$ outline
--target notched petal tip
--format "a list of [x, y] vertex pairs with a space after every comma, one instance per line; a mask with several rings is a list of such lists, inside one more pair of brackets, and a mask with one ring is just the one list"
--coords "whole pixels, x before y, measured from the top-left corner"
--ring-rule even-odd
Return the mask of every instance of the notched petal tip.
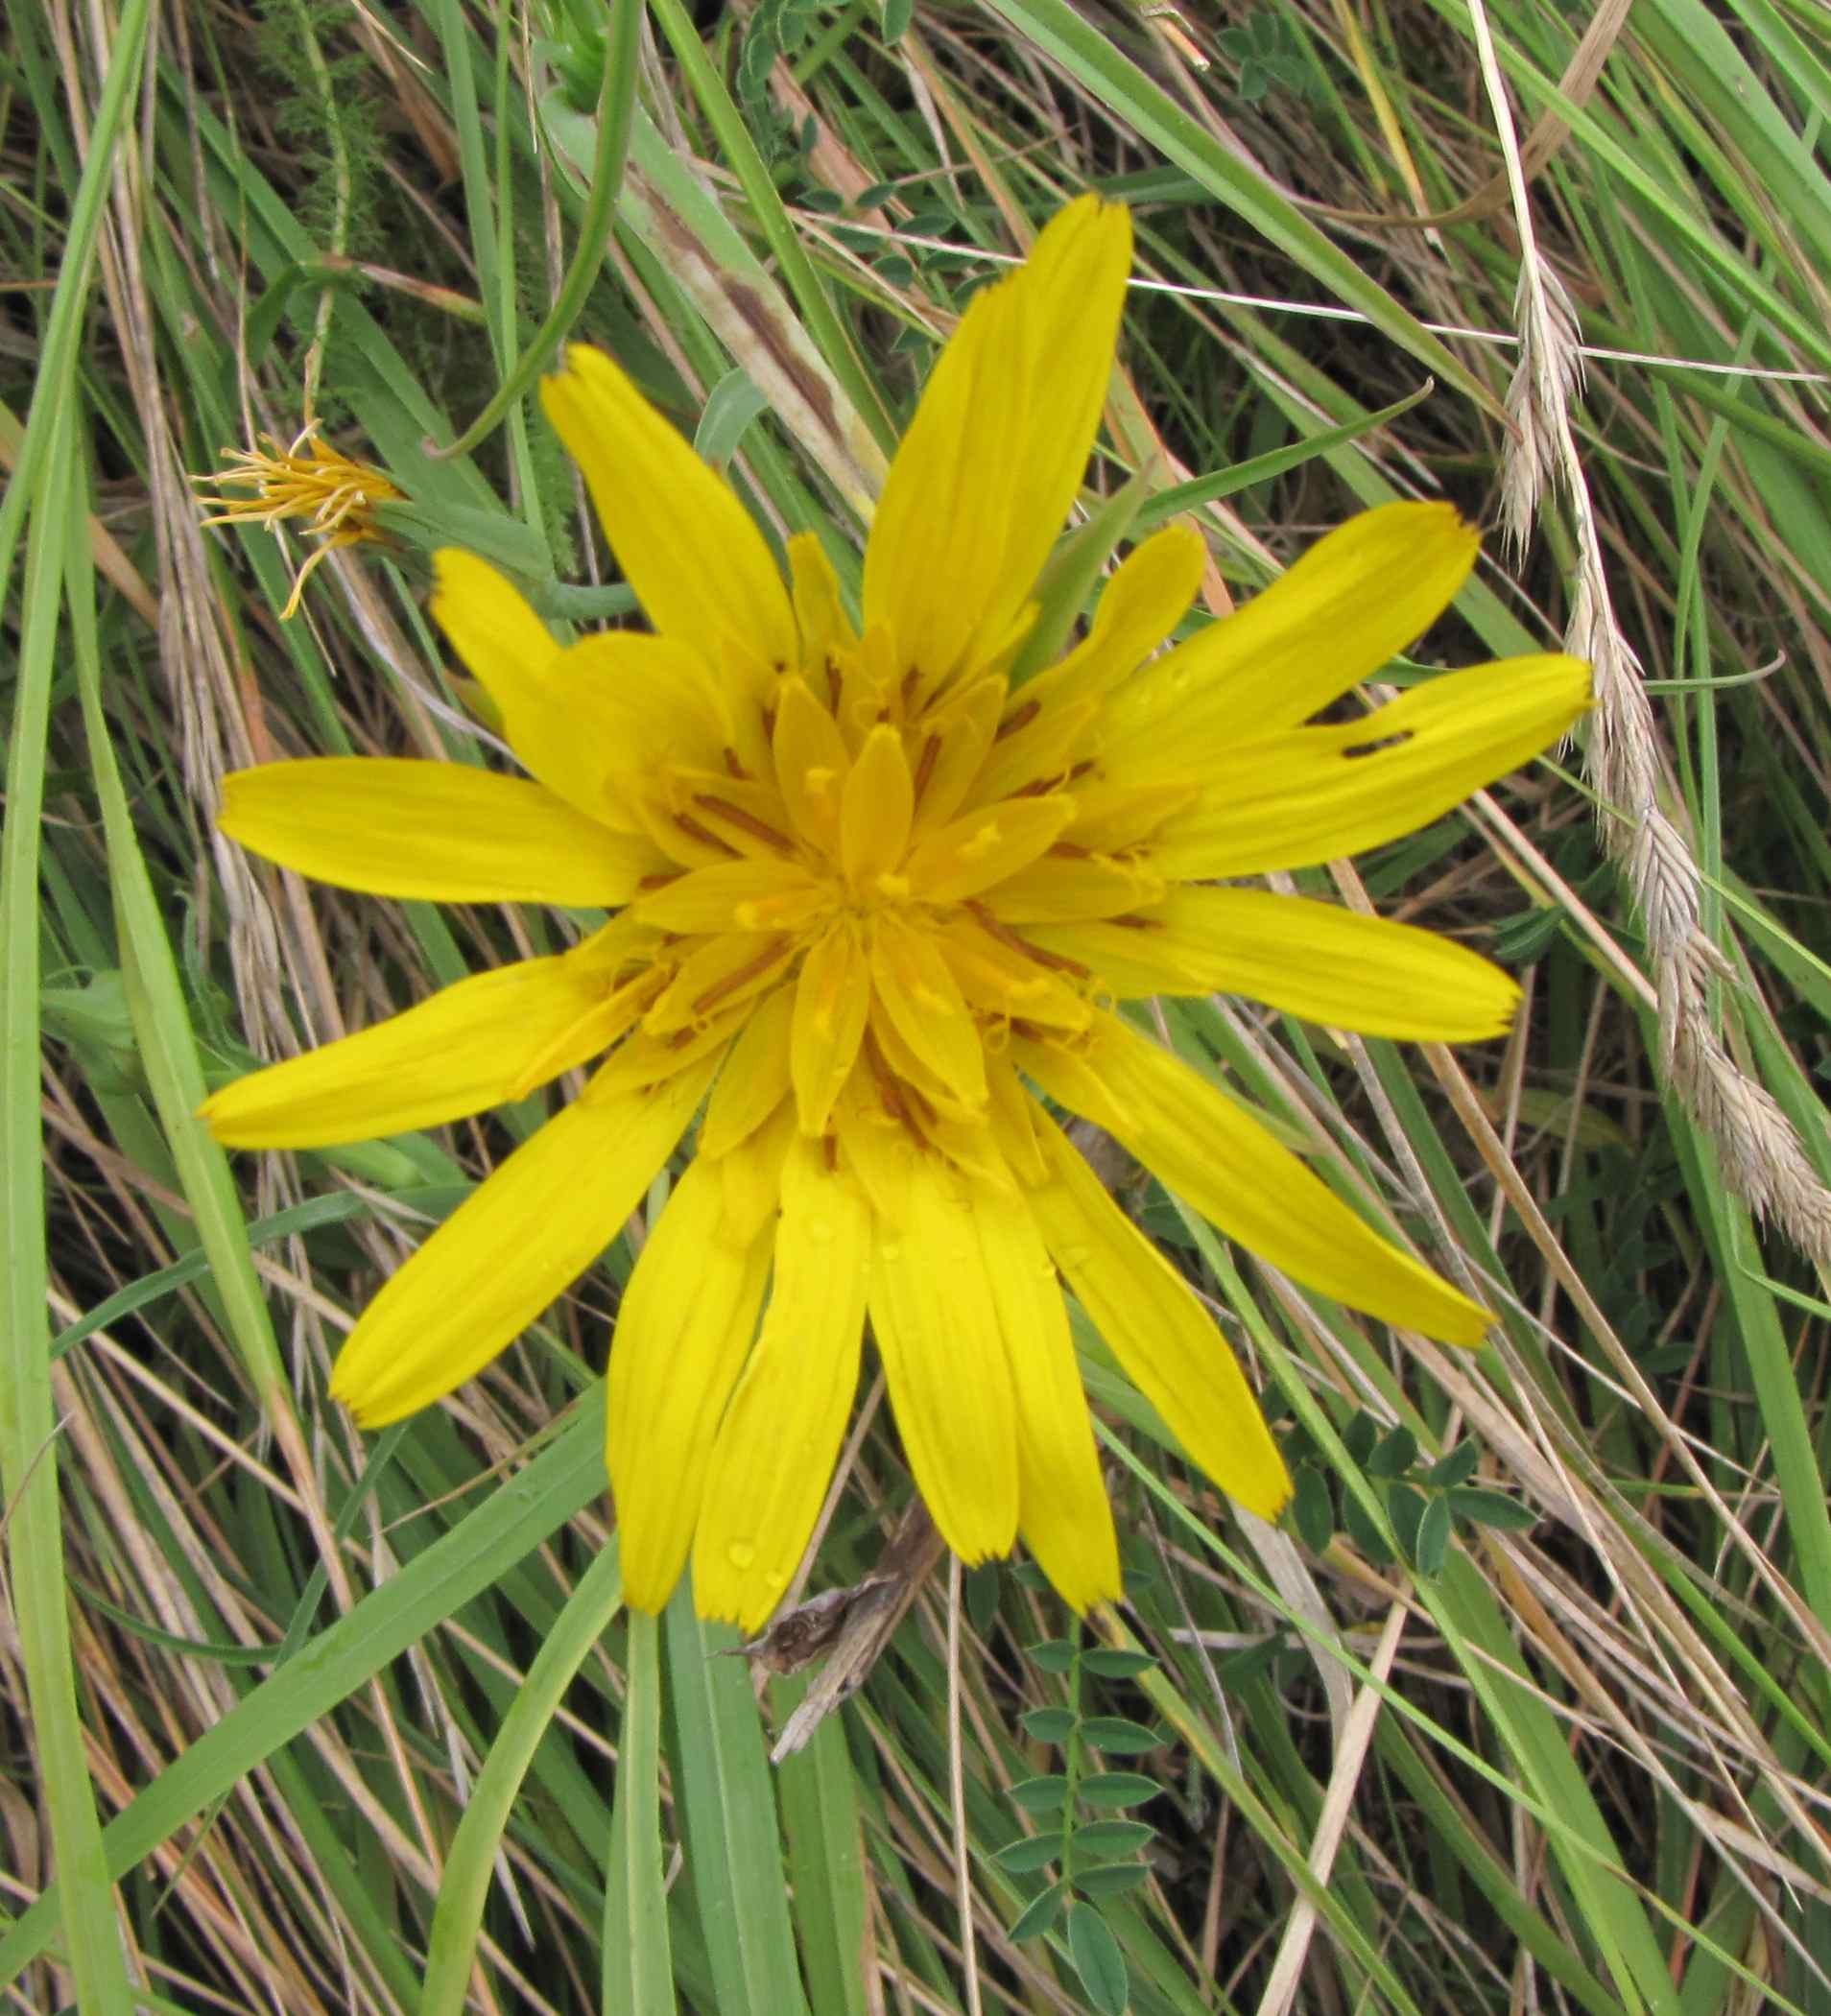
[[1498, 1320], [1493, 1313], [1444, 1283], [1446, 1299], [1452, 1296], [1461, 1309], [1447, 1307], [1428, 1334], [1438, 1340], [1470, 1350], [1480, 1349]]
[[327, 1388], [328, 1395], [350, 1413], [358, 1428], [366, 1432], [388, 1425], [413, 1409], [392, 1411], [366, 1402], [362, 1382], [345, 1368], [348, 1354], [346, 1347], [334, 1364]]

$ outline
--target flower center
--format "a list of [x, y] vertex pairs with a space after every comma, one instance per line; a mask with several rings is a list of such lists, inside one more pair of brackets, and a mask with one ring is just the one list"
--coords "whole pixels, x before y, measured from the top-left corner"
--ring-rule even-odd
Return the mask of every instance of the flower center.
[[[658, 959], [672, 975], [642, 1019], [649, 1034], [679, 1043], [746, 1019], [787, 990], [795, 1090], [803, 1131], [821, 1132], [849, 1076], [866, 1073], [894, 1118], [937, 1114], [954, 1125], [983, 1122], [989, 1103], [986, 1060], [1017, 1023], [1069, 1032], [1088, 1026], [1092, 975], [1032, 937], [1025, 923], [1076, 914], [1074, 902], [1051, 904], [1051, 885], [1085, 878], [1089, 852], [1062, 839], [1077, 811], [1070, 778], [1092, 770], [1085, 715], [1010, 699], [1002, 673], [985, 673], [922, 700], [918, 676], [872, 676], [868, 647], [777, 677], [756, 721], [738, 723], [717, 762], [666, 764], [638, 789], [644, 826], [678, 868], [637, 898], [635, 917], [665, 935]], [[1121, 873], [1110, 909], [1137, 900]]]

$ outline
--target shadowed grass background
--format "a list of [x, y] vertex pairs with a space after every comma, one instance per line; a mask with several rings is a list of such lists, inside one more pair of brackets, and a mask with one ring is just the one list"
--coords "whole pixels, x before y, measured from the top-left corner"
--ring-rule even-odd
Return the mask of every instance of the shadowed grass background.
[[[1304, 0], [1161, 12], [1050, 0], [651, 11], [641, 26], [579, 0], [91, 8], [12, 0], [0, 185], [0, 565], [7, 589], [4, 1027], [0, 1982], [21, 2011], [539, 2011], [1320, 2010], [1831, 2009], [1825, 1800], [1831, 1759], [1831, 1526], [1825, 1515], [1826, 841], [1831, 31], [1809, 0], [1640, 0], [1638, 7]], [[1137, 206], [1139, 264], [1095, 493], [1145, 467], [1207, 536], [1217, 614], [1359, 503], [1443, 495], [1498, 531], [1427, 662], [1573, 644], [1599, 662], [1602, 705], [1581, 744], [1420, 835], [1300, 886], [1461, 934], [1520, 973], [1528, 1007], [1510, 1039], [1454, 1053], [1348, 1040], [1224, 1002], [1165, 1004], [1163, 1034], [1263, 1103], [1326, 1178], [1495, 1301], [1504, 1335], [1476, 1358], [1392, 1337], [1265, 1275], [1121, 1163], [1117, 1192], [1217, 1305], [1277, 1413], [1299, 1494], [1283, 1530], [1238, 1524], [1189, 1475], [1087, 1328], [1077, 1333], [1107, 1437], [1133, 1598], [1125, 1648], [1097, 1652], [1021, 1566], [965, 1577], [951, 1658], [946, 1577], [931, 1578], [864, 1692], [796, 1758], [771, 1768], [745, 1666], [679, 1607], [655, 1627], [620, 1611], [592, 1387], [639, 1222], [515, 1352], [439, 1411], [366, 1440], [322, 1398], [326, 1360], [373, 1283], [545, 1110], [350, 1150], [227, 1162], [188, 1117], [207, 1085], [559, 940], [557, 919], [349, 898], [271, 873], [209, 829], [222, 771], [277, 754], [482, 755], [464, 696], [423, 615], [430, 545], [458, 541], [517, 570], [554, 619], [592, 623], [628, 610], [559, 449], [525, 398], [457, 456], [438, 457], [565, 331], [610, 344], [778, 531], [856, 517], [963, 294], [1088, 184]], [[311, 420], [402, 488], [390, 545], [332, 556], [284, 626], [298, 537], [201, 531], [188, 476]], [[870, 1423], [812, 1586], [865, 1573], [909, 1494], [893, 1439]], [[1074, 1787], [1076, 1902], [1047, 1846], [1055, 1775]], [[770, 1681], [762, 1710], [779, 1727], [802, 1683]]]

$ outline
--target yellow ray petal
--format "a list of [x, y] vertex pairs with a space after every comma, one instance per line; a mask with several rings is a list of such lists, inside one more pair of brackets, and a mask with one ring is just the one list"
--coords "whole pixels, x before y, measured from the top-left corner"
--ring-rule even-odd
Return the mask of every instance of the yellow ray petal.
[[860, 1180], [880, 1226], [900, 1226], [907, 1221], [909, 1192], [915, 1167], [921, 1154], [905, 1121], [886, 1108], [877, 1078], [865, 1058], [860, 1060], [846, 1083], [832, 1115], [832, 1130], [840, 1146], [842, 1166]]
[[660, 1038], [640, 1028], [633, 1032], [593, 1076], [605, 1096], [654, 1087], [682, 1072], [697, 1069], [702, 1061], [722, 1058], [753, 1011], [749, 1003], [741, 1003], [712, 1014], [690, 1028]]
[[1206, 552], [1199, 535], [1187, 527], [1171, 524], [1146, 539], [1118, 567], [1104, 587], [1087, 636], [1055, 665], [1018, 688], [1011, 702], [1013, 710], [1033, 700], [1045, 709], [1080, 700], [1102, 699], [1137, 669], [1189, 610], [1200, 585]]
[[927, 1130], [927, 1108], [952, 1122], [984, 1133], [985, 1108], [963, 1102], [944, 1079], [906, 1041], [880, 1000], [873, 1000], [864, 1044], [868, 1067], [883, 1080], [888, 1102], [894, 1099], [902, 1123], [941, 1146], [939, 1138]]
[[517, 1102], [574, 1063], [608, 1051], [636, 1026], [667, 983], [669, 968], [659, 964], [639, 971], [598, 999], [586, 1012], [556, 1035], [546, 1046], [528, 1055], [503, 1097]]
[[726, 1221], [742, 1238], [759, 1237], [775, 1219], [779, 1208], [783, 1167], [796, 1133], [793, 1104], [786, 1100], [778, 1102], [765, 1121], [714, 1164], [722, 1181]]
[[897, 1222], [879, 1226], [869, 1292], [871, 1320], [902, 1441], [916, 1484], [948, 1545], [967, 1563], [1007, 1553], [1014, 1540], [1018, 1514], [1016, 1435], [1011, 1381], [997, 1303], [961, 1183], [933, 1157], [919, 1154], [908, 1166], [903, 1214]]
[[941, 825], [917, 842], [910, 852], [904, 872], [916, 898], [933, 903], [962, 902], [1011, 878], [1047, 852], [1075, 813], [1073, 800], [1059, 794], [1045, 797], [1012, 800], [972, 812]]
[[620, 1228], [680, 1136], [713, 1074], [715, 1058], [648, 1092], [594, 1099], [592, 1086], [519, 1148], [482, 1184], [383, 1287], [349, 1336], [334, 1365], [330, 1388], [365, 1427], [381, 1426], [438, 1400], [483, 1368], [590, 1264]]
[[[1114, 1016], [1099, 1016], [1086, 1060], [1089, 1069], [1110, 1092], [1124, 1125], [1111, 1129], [1137, 1159], [1229, 1237], [1297, 1281], [1360, 1310], [1454, 1343], [1478, 1344], [1493, 1317], [1417, 1261], [1377, 1234], [1259, 1123], [1179, 1059]], [[1023, 1062], [1051, 1096], [1060, 1096], [1049, 1080], [1044, 1046], [1032, 1046]]]
[[606, 1454], [617, 1510], [626, 1593], [632, 1605], [654, 1612], [665, 1606], [688, 1556], [720, 1419], [750, 1347], [769, 1272], [773, 1242], [767, 1233], [743, 1241], [725, 1221], [722, 1183], [715, 1167], [701, 1157], [689, 1164], [643, 1247], [619, 1309], [609, 1357]]
[[1077, 779], [1075, 787], [1076, 816], [1062, 836], [1065, 843], [1096, 854], [1120, 855], [1148, 842], [1172, 814], [1195, 802], [1201, 793], [1198, 782], [1135, 786], [1125, 782], [1102, 781], [1098, 774]]
[[568, 348], [565, 370], [542, 382], [544, 410], [584, 474], [608, 542], [656, 632], [691, 646], [707, 665], [724, 670], [723, 635], [742, 639], [774, 671], [788, 670], [797, 657], [796, 626], [787, 591], [761, 533], [727, 483], [700, 460], [684, 438], [654, 410], [619, 367], [602, 352], [576, 344]]
[[915, 828], [919, 835], [932, 835], [953, 818], [967, 796], [995, 736], [1007, 688], [1003, 676], [988, 676], [969, 681], [923, 719], [921, 747], [915, 767], [916, 811]]
[[1153, 866], [1176, 878], [1203, 879], [1305, 866], [1378, 844], [1414, 831], [1547, 747], [1588, 708], [1589, 669], [1578, 660], [1552, 655], [1474, 667], [1429, 680], [1358, 721], [1306, 728], [1251, 743], [1183, 743], [1189, 761], [1207, 764], [1203, 797], [1166, 821], [1149, 850]]
[[1000, 1316], [1017, 1401], [1015, 1415], [1021, 1537], [1058, 1593], [1076, 1609], [1083, 1612], [1120, 1594], [1120, 1570], [1112, 1518], [1056, 1269], [1025, 1199], [976, 1189], [970, 1198], [987, 1274]]
[[775, 776], [793, 829], [830, 855], [837, 852], [841, 807], [851, 758], [834, 718], [802, 678], [789, 678], [779, 687], [773, 734], [773, 754]]
[[475, 556], [458, 549], [443, 549], [435, 554], [436, 586], [428, 607], [466, 667], [483, 686], [501, 718], [506, 739], [531, 775], [594, 819], [615, 814], [603, 779], [615, 746], [569, 712], [556, 729], [552, 664], [562, 652], [531, 605], [505, 577]]
[[545, 716], [522, 728], [523, 740], [530, 740], [537, 725], [544, 747], [559, 751], [552, 760], [564, 761], [568, 743], [574, 752], [570, 760], [597, 779], [600, 793], [608, 779], [621, 800], [663, 765], [723, 772], [725, 749], [735, 736], [734, 708], [702, 657], [676, 639], [625, 630], [598, 632], [568, 648], [549, 663], [541, 686]]
[[892, 911], [881, 912], [870, 920], [869, 969], [876, 1000], [910, 1049], [969, 1111], [982, 1106], [987, 1099], [983, 1044], [977, 1024], [933, 935], [913, 928]]
[[760, 1627], [783, 1595], [808, 1540], [832, 1474], [857, 1384], [871, 1245], [871, 1214], [852, 1179], [829, 1171], [820, 1144], [797, 1140], [784, 1164], [774, 1278], [763, 1330], [719, 1429], [693, 1553], [695, 1603], [702, 1616], [732, 1620], [748, 1632]]
[[1466, 947], [1416, 927], [1350, 912], [1328, 904], [1254, 889], [1192, 887], [1174, 889], [1164, 902], [1125, 924], [1103, 922], [1033, 928], [1032, 935], [1044, 948], [1081, 961], [1121, 997], [1218, 991], [1260, 1001], [1309, 1020], [1367, 1034], [1421, 1040], [1478, 1040], [1506, 1032], [1520, 992], [1509, 975]]
[[769, 933], [798, 930], [831, 903], [830, 893], [801, 867], [773, 855], [709, 864], [638, 897], [635, 908], [642, 920], [665, 932], [692, 935], [722, 932]]
[[1024, 1087], [1009, 1052], [987, 1057], [987, 1078], [990, 1102], [987, 1115], [994, 1141], [1003, 1162], [1016, 1183], [1026, 1188], [1044, 1179], [1045, 1166], [1037, 1141], [1034, 1121], [1040, 1108]]
[[697, 944], [683, 961], [677, 975], [644, 1020], [648, 1032], [659, 1038], [703, 1025], [715, 1012], [721, 1015], [776, 983], [796, 948], [794, 939], [779, 934], [731, 933], [711, 937]]
[[917, 670], [930, 692], [1004, 642], [1080, 487], [1106, 390], [1130, 252], [1130, 215], [1088, 197], [1069, 205], [1043, 230], [1025, 268], [976, 295], [934, 370], [889, 475], [868, 543], [864, 580], [865, 629], [887, 623], [902, 666]]
[[1084, 1000], [1049, 966], [1064, 967], [1069, 961], [1059, 959], [1045, 962], [1030, 955], [1027, 941], [1013, 933], [998, 934], [972, 916], [955, 917], [937, 941], [965, 998], [981, 1012], [1055, 1028], [1077, 1030], [1085, 1027], [1091, 1012]]
[[588, 816], [632, 831], [636, 826], [629, 788], [664, 761], [717, 766], [733, 734], [732, 721], [707, 666], [690, 650], [677, 642], [633, 632], [602, 632], [567, 649], [556, 646], [531, 607], [504, 578], [476, 557], [449, 548], [435, 556], [440, 581], [430, 607], [461, 655], [490, 696], [511, 748], [534, 776]]
[[223, 832], [270, 860], [337, 887], [388, 896], [451, 901], [532, 901], [571, 907], [621, 904], [658, 862], [648, 842], [597, 824], [537, 783], [448, 762], [334, 756], [281, 762], [226, 774], [218, 824]]
[[886, 723], [871, 728], [844, 783], [841, 814], [841, 862], [850, 889], [867, 896], [877, 894], [879, 879], [900, 866], [907, 847], [913, 808], [913, 782], [900, 733]]
[[857, 1060], [871, 1000], [869, 968], [855, 921], [841, 917], [808, 950], [795, 987], [790, 1061], [800, 1126], [810, 1135], [824, 1132], [835, 1103]]
[[481, 558], [460, 548], [443, 548], [433, 555], [437, 583], [428, 607], [469, 671], [483, 684], [499, 710], [513, 702], [561, 648], [529, 603], [506, 577]]
[[1054, 852], [1005, 879], [987, 893], [987, 908], [1003, 923], [1019, 926], [1120, 915], [1154, 905], [1167, 893], [1153, 843], [1141, 851], [1142, 858]]
[[248, 1148], [321, 1146], [367, 1139], [438, 1125], [480, 1111], [510, 1098], [531, 1060], [548, 1052], [546, 1078], [581, 1063], [602, 1046], [586, 1036], [585, 1047], [571, 1054], [553, 1050], [605, 998], [605, 982], [564, 956], [527, 961], [471, 977], [367, 1030], [242, 1079], [212, 1095], [199, 1110], [216, 1138], [226, 1145]]
[[1032, 794], [1064, 779], [1077, 758], [1088, 750], [1088, 731], [1099, 712], [1098, 702], [1091, 698], [1059, 701], [1030, 713], [1028, 701], [1005, 717], [996, 745], [974, 781], [971, 798], [976, 805]]
[[797, 990], [784, 986], [765, 996], [750, 1015], [729, 1052], [710, 1098], [699, 1140], [699, 1153], [716, 1158], [727, 1153], [761, 1127], [790, 1091], [790, 1033]]
[[1230, 1349], [1187, 1286], [1122, 1213], [1079, 1152], [1046, 1115], [1037, 1114], [1037, 1130], [1052, 1169], [1052, 1179], [1031, 1194], [1030, 1205], [1046, 1244], [1073, 1291], [1127, 1372], [1204, 1473], [1239, 1503], [1265, 1519], [1275, 1519], [1291, 1494], [1288, 1473], [1255, 1398]]
[[674, 808], [719, 844], [741, 856], [781, 862], [791, 859], [794, 849], [789, 812], [773, 784], [759, 783], [746, 776], [678, 767], [669, 770], [665, 779], [676, 801]]
[[817, 534], [805, 533], [792, 535], [787, 542], [793, 602], [799, 633], [802, 665], [824, 674], [836, 653], [856, 651], [859, 641], [844, 606], [839, 578]]
[[1117, 765], [1169, 733], [1263, 732], [1295, 726], [1374, 673], [1434, 622], [1461, 586], [1475, 561], [1480, 536], [1446, 504], [1396, 503], [1361, 513], [1310, 548], [1279, 580], [1228, 619], [1214, 623], [1139, 675], [1109, 703], [1108, 747]]
[[1024, 1035], [1015, 1037], [1009, 1048], [1012, 1064], [1035, 1081], [1052, 1100], [1120, 1139], [1139, 1122], [1134, 1108], [1123, 1103], [1105, 1077], [1088, 1059], [1086, 1042], [1073, 1040], [1039, 1040]]

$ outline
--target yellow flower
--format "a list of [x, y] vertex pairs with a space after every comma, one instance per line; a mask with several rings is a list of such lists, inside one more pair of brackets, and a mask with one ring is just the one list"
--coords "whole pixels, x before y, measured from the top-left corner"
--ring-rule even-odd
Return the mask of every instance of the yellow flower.
[[[377, 503], [399, 500], [402, 493], [380, 471], [347, 458], [317, 438], [317, 422], [311, 423], [285, 449], [273, 436], [261, 435], [262, 447], [226, 451], [230, 465], [192, 481], [219, 486], [219, 495], [201, 495], [200, 503], [223, 507], [205, 525], [251, 521], [272, 532], [285, 519], [303, 518], [307, 534], [322, 542], [300, 568], [281, 619], [296, 613], [307, 578], [330, 552], [379, 536], [372, 509]], [[250, 498], [220, 495], [222, 486], [252, 489]]]
[[1083, 198], [1049, 225], [1024, 270], [976, 296], [932, 375], [869, 532], [858, 629], [817, 537], [789, 541], [788, 581], [738, 499], [604, 355], [578, 347], [544, 395], [656, 634], [611, 631], [561, 649], [504, 579], [464, 553], [441, 554], [434, 613], [494, 703], [527, 779], [451, 763], [336, 758], [275, 764], [227, 779], [221, 825], [266, 856], [342, 887], [406, 897], [615, 907], [613, 920], [572, 951], [467, 979], [384, 1024], [227, 1087], [203, 1108], [220, 1140], [251, 1147], [325, 1144], [439, 1124], [511, 1099], [607, 1051], [583, 1094], [508, 1158], [377, 1295], [339, 1356], [332, 1387], [369, 1425], [423, 1408], [479, 1370], [599, 1255], [702, 1109], [695, 1150], [642, 1250], [619, 1312], [609, 1359], [608, 1454], [630, 1600], [660, 1607], [691, 1553], [699, 1608], [754, 1628], [781, 1597], [814, 1524], [852, 1406], [868, 1316], [911, 1471], [947, 1542], [968, 1562], [1006, 1553], [1020, 1534], [1065, 1599], [1083, 1608], [1118, 1593], [1117, 1552], [1061, 1293], [1064, 1281], [1198, 1465], [1244, 1506], [1275, 1517], [1289, 1481], [1244, 1376], [1192, 1291], [1120, 1211], [1037, 1095], [1099, 1124], [1229, 1236], [1308, 1286], [1393, 1323], [1473, 1344], [1487, 1314], [1369, 1227], [1234, 1101], [1113, 1009], [1116, 999], [1227, 990], [1336, 1027], [1440, 1040], [1501, 1032], [1517, 990], [1486, 961], [1422, 931], [1223, 881], [1317, 863], [1408, 832], [1547, 746], [1586, 705], [1586, 669], [1556, 655], [1433, 676], [1367, 717], [1306, 725], [1438, 616], [1471, 568], [1477, 542], [1447, 507], [1393, 505], [1338, 530], [1239, 614], [1153, 659], [1196, 595], [1202, 548], [1177, 528], [1146, 539], [1109, 579], [1085, 639], [1026, 684], [1010, 682], [1039, 571], [1076, 497], [1107, 387], [1130, 247], [1128, 213]]

